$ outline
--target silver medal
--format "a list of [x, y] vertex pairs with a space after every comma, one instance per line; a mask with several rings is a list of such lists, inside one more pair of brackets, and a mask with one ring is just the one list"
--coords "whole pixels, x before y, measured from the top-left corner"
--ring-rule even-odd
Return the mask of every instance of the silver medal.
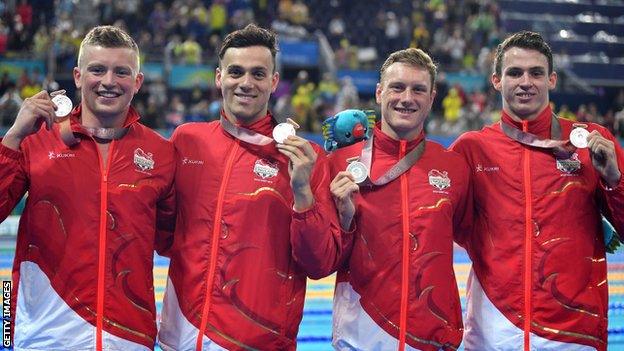
[[359, 184], [365, 181], [368, 177], [368, 171], [366, 166], [361, 162], [357, 161], [354, 161], [349, 163], [346, 170], [353, 176], [355, 183]]
[[274, 127], [272, 134], [273, 138], [276, 142], [281, 144], [282, 143], [286, 140], [288, 136], [297, 134], [296, 133], [295, 128], [292, 124], [288, 123], [280, 123]]
[[577, 127], [572, 130], [570, 134], [570, 140], [571, 144], [578, 148], [586, 148], [588, 147], [588, 143], [587, 138], [589, 136], [590, 132], [586, 129]]
[[73, 107], [72, 100], [65, 95], [60, 94], [53, 97], [51, 100], [57, 107], [56, 111], [55, 112], [56, 117], [60, 118], [69, 115]]

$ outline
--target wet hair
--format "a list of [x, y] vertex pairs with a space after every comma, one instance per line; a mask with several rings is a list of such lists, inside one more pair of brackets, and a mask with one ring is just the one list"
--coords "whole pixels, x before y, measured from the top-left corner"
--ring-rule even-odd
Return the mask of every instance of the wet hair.
[[270, 51], [272, 56], [274, 71], [275, 69], [275, 60], [278, 49], [277, 46], [277, 35], [266, 29], [260, 27], [254, 24], [248, 24], [245, 28], [237, 30], [228, 34], [223, 41], [219, 53], [219, 59], [221, 62], [228, 48], [242, 48], [254, 46], [262, 46], [268, 48]]
[[385, 73], [389, 66], [395, 63], [403, 63], [408, 65], [425, 69], [430, 73], [431, 91], [434, 90], [437, 72], [437, 67], [429, 55], [421, 49], [415, 48], [409, 48], [393, 52], [385, 61], [381, 67], [380, 72], [380, 80], [383, 81]]
[[78, 57], [78, 66], [81, 67], [82, 55], [85, 46], [100, 46], [106, 48], [127, 48], [136, 52], [137, 60], [137, 68], [140, 68], [139, 55], [139, 49], [137, 44], [128, 33], [118, 27], [106, 25], [107, 26], [96, 26], [87, 33], [80, 46]]
[[502, 64], [504, 53], [511, 48], [515, 47], [537, 51], [541, 53], [547, 58], [548, 64], [548, 74], [553, 73], [553, 60], [552, 51], [549, 45], [544, 40], [542, 36], [538, 33], [530, 31], [521, 31], [513, 34], [508, 37], [501, 43], [497, 46], [494, 62], [494, 71], [497, 76], [502, 76]]

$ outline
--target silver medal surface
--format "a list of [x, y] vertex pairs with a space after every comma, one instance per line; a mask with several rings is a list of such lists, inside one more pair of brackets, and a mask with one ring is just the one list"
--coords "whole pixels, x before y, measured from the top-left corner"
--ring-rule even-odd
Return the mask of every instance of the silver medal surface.
[[58, 95], [54, 96], [51, 100], [57, 107], [55, 114], [58, 117], [64, 117], [70, 114], [71, 110], [72, 110], [73, 106], [71, 99], [66, 96], [61, 94], [62, 95]]
[[295, 128], [292, 124], [288, 123], [281, 123], [277, 125], [276, 125], [272, 133], [273, 139], [278, 143], [282, 143], [286, 140], [288, 136], [297, 134], [296, 133]]
[[587, 138], [589, 136], [590, 132], [586, 129], [577, 127], [572, 130], [570, 134], [570, 140], [571, 144], [578, 148], [586, 148], [588, 147], [588, 143]]
[[346, 170], [353, 176], [355, 183], [359, 184], [365, 181], [368, 177], [368, 172], [367, 168], [363, 163], [358, 161], [354, 161], [354, 162], [349, 163]]

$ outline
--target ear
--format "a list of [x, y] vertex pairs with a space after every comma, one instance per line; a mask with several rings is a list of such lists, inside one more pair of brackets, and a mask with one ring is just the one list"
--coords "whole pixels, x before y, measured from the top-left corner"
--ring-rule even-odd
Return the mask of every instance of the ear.
[[280, 76], [278, 72], [274, 72], [272, 77], [271, 80], [272, 87], [271, 88], [271, 93], [274, 93], [278, 85]]
[[215, 84], [216, 88], [220, 90], [221, 88], [221, 71], [219, 67], [217, 67], [215, 71]]
[[74, 67], [73, 70], [73, 76], [76, 88], [80, 89], [81, 88], [81, 84], [80, 80], [81, 76], [81, 72], [79, 67]]
[[429, 105], [430, 110], [437, 94], [437, 90], [435, 89], [433, 89], [431, 93], [430, 103], [429, 104]]
[[375, 94], [376, 102], [377, 104], [381, 104], [382, 87], [381, 83], [377, 83], [376, 86]]
[[139, 72], [136, 77], [135, 80], [135, 85], [134, 94], [138, 93], [144, 81], [144, 74], [141, 72]]
[[553, 71], [549, 76], [549, 82], [548, 86], [549, 90], [553, 90], [556, 86], [558, 76], [557, 76], [556, 72]]
[[492, 84], [495, 89], [496, 90], [500, 92], [502, 88], [502, 83], [501, 79], [496, 73], [492, 73], [491, 78], [491, 82]]

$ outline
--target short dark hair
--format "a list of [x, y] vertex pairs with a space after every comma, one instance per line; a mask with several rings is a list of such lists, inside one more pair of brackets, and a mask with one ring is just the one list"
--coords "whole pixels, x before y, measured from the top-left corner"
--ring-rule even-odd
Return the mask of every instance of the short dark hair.
[[383, 81], [384, 75], [389, 66], [395, 63], [404, 63], [415, 67], [419, 67], [428, 70], [430, 75], [431, 91], [435, 88], [435, 84], [437, 72], [437, 67], [429, 55], [421, 49], [415, 48], [409, 48], [393, 52], [384, 62], [380, 70], [380, 81]]
[[553, 60], [552, 51], [549, 45], [544, 40], [542, 36], [538, 33], [530, 31], [520, 31], [509, 36], [497, 47], [496, 54], [494, 61], [494, 70], [497, 76], [501, 76], [502, 72], [502, 62], [504, 53], [512, 47], [517, 47], [537, 51], [541, 53], [547, 58], [548, 64], [548, 72], [550, 75], [553, 71]]
[[260, 27], [254, 24], [248, 24], [245, 28], [237, 30], [228, 34], [223, 41], [219, 53], [219, 59], [221, 62], [228, 48], [242, 48], [254, 46], [263, 46], [269, 49], [272, 55], [274, 70], [275, 68], [275, 58], [278, 50], [277, 45], [277, 35], [271, 31]]
[[99, 46], [107, 48], [127, 48], [136, 52], [137, 56], [137, 62], [139, 65], [139, 49], [137, 44], [127, 32], [115, 26], [105, 25], [107, 26], [96, 26], [89, 31], [81, 43], [78, 56], [78, 66], [80, 66], [82, 57], [83, 49], [86, 46]]

